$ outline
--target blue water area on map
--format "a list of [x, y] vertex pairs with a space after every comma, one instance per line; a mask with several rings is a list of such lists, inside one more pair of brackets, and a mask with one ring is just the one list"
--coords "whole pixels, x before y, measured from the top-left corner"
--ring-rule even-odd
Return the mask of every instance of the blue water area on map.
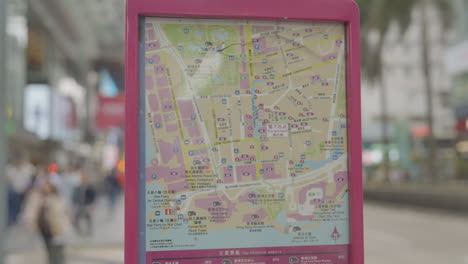
[[286, 210], [283, 210], [277, 217], [275, 220], [279, 225], [283, 227], [287, 227], [288, 225], [287, 221], [287, 217]]
[[[144, 146], [145, 150], [145, 162], [146, 166], [150, 165], [152, 160], [153, 158], [154, 160], [155, 154], [151, 143], [150, 132], [149, 134], [150, 129], [148, 128], [145, 131], [145, 142]], [[146, 125], [148, 126], [148, 124]]]
[[[318, 161], [306, 160], [303, 164], [299, 163], [296, 164], [296, 167], [308, 167], [313, 170], [315, 170], [327, 164], [328, 163], [333, 161], [337, 159], [343, 155], [343, 150], [340, 150], [338, 146], [337, 146], [333, 152], [327, 159], [322, 161]], [[340, 124], [339, 123], [338, 128], [337, 136], [340, 137], [342, 136], [342, 128], [341, 126], [345, 124]]]
[[229, 35], [228, 34], [227, 32], [223, 32], [225, 31], [221, 29], [220, 31], [216, 32], [216, 37], [221, 41], [225, 41], [227, 40]]
[[202, 38], [204, 37], [204, 32], [202, 31], [197, 30], [196, 32], [195, 30], [195, 33], [196, 37], [201, 39]]
[[213, 82], [216, 84], [223, 84], [223, 80], [216, 74], [214, 74], [213, 77]]
[[[147, 251], [159, 251], [172, 250], [167, 248], [155, 250], [149, 248], [149, 241], [153, 239], [171, 239], [174, 245], [184, 245], [191, 244], [195, 246], [186, 249], [210, 249], [233, 248], [241, 248], [296, 246], [326, 245], [345, 244], [349, 244], [349, 224], [348, 217], [349, 213], [347, 204], [348, 196], [346, 195], [342, 198], [346, 205], [341, 210], [346, 219], [335, 221], [323, 222], [317, 227], [309, 230], [320, 241], [312, 242], [308, 241], [292, 243], [293, 237], [297, 236], [297, 232], [290, 231], [289, 233], [282, 232], [274, 228], [262, 228], [262, 232], [250, 232], [250, 228], [236, 228], [236, 224], [233, 223], [232, 228], [227, 230], [208, 231], [208, 235], [190, 236], [187, 224], [183, 224], [175, 228], [172, 228], [164, 232], [147, 231]], [[303, 227], [314, 225], [312, 221], [292, 222], [288, 223], [286, 213], [284, 209], [276, 219], [281, 226], [285, 227], [289, 225]], [[340, 234], [340, 239], [334, 240], [332, 236], [335, 226]], [[182, 248], [177, 248], [173, 250], [180, 250]], [[183, 223], [183, 219], [178, 222]]]
[[187, 45], [186, 47], [192, 52], [201, 52], [204, 48], [203, 46], [195, 45]]

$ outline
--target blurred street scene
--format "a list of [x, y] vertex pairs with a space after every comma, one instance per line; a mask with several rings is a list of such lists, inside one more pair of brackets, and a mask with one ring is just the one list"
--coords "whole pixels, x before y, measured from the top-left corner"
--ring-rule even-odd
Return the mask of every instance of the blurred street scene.
[[123, 95], [124, 1], [73, 1], [51, 0], [30, 1], [22, 0], [2, 0], [0, 8], [0, 48], [1, 52], [0, 103], [1, 108], [0, 158], [1, 232], [0, 263], [78, 263], [123, 263], [123, 196], [124, 168], [123, 155], [124, 99]]
[[[0, 263], [12, 264], [27, 263], [83, 263], [123, 263], [124, 193], [124, 109], [124, 0], [0, 0], [0, 138]], [[433, 263], [468, 264], [468, 16], [468, 0], [359, 0], [362, 18], [362, 84], [363, 156], [365, 195], [365, 230], [367, 263]]]

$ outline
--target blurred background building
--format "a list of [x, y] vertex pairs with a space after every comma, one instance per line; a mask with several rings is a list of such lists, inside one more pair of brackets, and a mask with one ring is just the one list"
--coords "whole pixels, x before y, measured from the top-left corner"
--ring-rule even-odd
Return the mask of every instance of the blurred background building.
[[[421, 9], [413, 8], [409, 14], [410, 22], [404, 30], [396, 21], [392, 21], [388, 29], [385, 33], [381, 54], [382, 58], [382, 71], [381, 80], [377, 82], [370, 82], [367, 75], [363, 75], [362, 98], [363, 104], [362, 108], [364, 152], [363, 156], [367, 174], [371, 181], [414, 182], [427, 182], [431, 176], [424, 163], [427, 159], [428, 146], [427, 141], [430, 129], [427, 123], [427, 106], [426, 102], [427, 92], [424, 79], [421, 48], [424, 42], [430, 42], [430, 60], [431, 64], [430, 75], [433, 87], [432, 96], [434, 118], [433, 133], [438, 151], [437, 166], [439, 167], [441, 180], [449, 181], [454, 179], [454, 151], [452, 143], [456, 133], [455, 129], [455, 118], [451, 98], [451, 80], [441, 60], [452, 31], [446, 29], [441, 22], [441, 18], [435, 7], [431, 5], [428, 16], [431, 18], [426, 26], [429, 34], [428, 40], [422, 40], [421, 34]], [[384, 161], [384, 152], [388, 152], [390, 167], [388, 179], [384, 176], [381, 165]], [[366, 41], [374, 42], [379, 32], [371, 31]], [[382, 122], [386, 122], [386, 140], [384, 135]]]
[[29, 152], [36, 159], [46, 156], [64, 166], [68, 162], [61, 153], [72, 152], [77, 155], [98, 154], [96, 147], [104, 148], [106, 139], [111, 134], [118, 135], [120, 141], [122, 133], [109, 128], [122, 126], [124, 109], [123, 96], [123, 70], [124, 8], [123, 3], [110, 0], [96, 1], [45, 0], [33, 1], [16, 0], [7, 2], [7, 20], [6, 24], [7, 40], [7, 78], [6, 105], [2, 106], [7, 114], [5, 124], [10, 148], [14, 152]]
[[456, 164], [458, 174], [462, 177], [467, 177], [468, 173], [468, 19], [466, 15], [468, 11], [468, 2], [461, 0], [453, 1], [455, 12], [453, 29], [454, 33], [453, 40], [445, 51], [444, 64], [452, 80], [451, 91], [451, 100], [453, 107], [454, 116], [456, 124], [455, 128], [455, 150], [457, 154], [457, 160]]
[[[7, 170], [24, 158], [39, 171], [45, 166], [49, 175], [58, 174], [69, 179], [70, 197], [67, 203], [77, 203], [71, 194], [80, 184], [80, 177], [88, 176], [93, 188], [102, 196], [117, 196], [121, 192], [110, 190], [122, 188], [123, 169], [124, 83], [124, 2], [111, 0], [92, 1], [58, 0], [0, 0], [0, 18], [5, 22], [0, 24], [0, 31], [5, 38], [0, 44], [0, 49], [6, 53], [0, 69], [6, 76], [0, 75], [1, 97], [0, 111], [5, 119], [0, 118], [0, 128], [4, 134], [0, 133], [1, 152], [0, 157], [1, 197], [0, 218], [6, 219], [4, 207], [9, 207], [13, 196], [10, 184], [5, 185], [5, 169], [1, 160], [7, 163]], [[105, 245], [112, 256], [100, 253], [97, 258], [98, 263], [116, 261], [120, 263], [122, 258], [123, 228], [123, 203], [121, 198], [109, 198], [112, 203], [100, 199], [96, 201], [94, 214], [96, 229], [92, 235], [84, 238], [78, 234], [72, 239], [74, 247]], [[33, 261], [46, 262], [42, 243], [37, 235], [28, 231], [21, 221], [11, 223], [9, 218], [8, 229], [0, 235], [3, 244], [0, 248], [0, 263], [27, 263]], [[15, 255], [14, 252], [30, 252], [30, 256], [22, 254]], [[119, 182], [114, 184], [109, 178], [118, 178]], [[0, 221], [0, 230], [4, 230], [2, 221]], [[39, 178], [38, 172], [33, 176]], [[115, 214], [110, 214], [115, 208]]]

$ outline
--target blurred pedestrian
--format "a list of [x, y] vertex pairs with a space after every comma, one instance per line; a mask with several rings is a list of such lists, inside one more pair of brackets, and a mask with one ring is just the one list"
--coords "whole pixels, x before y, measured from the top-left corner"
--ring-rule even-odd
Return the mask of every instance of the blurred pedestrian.
[[23, 155], [10, 161], [6, 169], [6, 176], [8, 187], [8, 207], [9, 211], [8, 220], [8, 224], [11, 225], [16, 223], [21, 212], [22, 207], [27, 193], [30, 189], [35, 169], [33, 165], [28, 160], [27, 156]]
[[121, 189], [117, 178], [117, 170], [118, 169], [114, 168], [106, 175], [105, 179], [106, 189], [109, 201], [109, 216], [112, 217], [114, 212], [115, 206]]
[[43, 181], [33, 189], [28, 197], [24, 213], [24, 220], [28, 227], [34, 231], [38, 231], [43, 241], [47, 251], [48, 261], [49, 264], [65, 264], [65, 244], [70, 228], [69, 214], [67, 212], [65, 202], [58, 189], [49, 179], [43, 179]]
[[79, 171], [70, 166], [63, 172], [61, 174], [62, 181], [61, 182], [61, 188], [63, 195], [64, 199], [66, 200], [67, 206], [73, 206], [73, 193], [76, 187], [80, 185], [80, 180], [81, 182]]
[[[93, 217], [94, 203], [96, 199], [96, 192], [94, 188], [90, 185], [88, 177], [81, 169], [81, 180], [80, 185], [76, 187], [73, 193], [73, 202], [75, 211], [74, 220], [74, 226], [78, 234], [91, 236], [93, 227]], [[86, 231], [82, 227], [82, 218], [86, 223]]]

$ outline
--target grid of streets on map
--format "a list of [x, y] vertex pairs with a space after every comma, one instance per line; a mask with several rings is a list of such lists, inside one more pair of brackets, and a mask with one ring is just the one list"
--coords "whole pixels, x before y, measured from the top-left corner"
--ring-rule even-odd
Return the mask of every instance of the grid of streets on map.
[[145, 100], [146, 224], [146, 247], [148, 251], [279, 246], [349, 244], [347, 148], [345, 25], [340, 23], [288, 22], [146, 18], [144, 25], [145, 36], [144, 51], [145, 75], [143, 88]]

